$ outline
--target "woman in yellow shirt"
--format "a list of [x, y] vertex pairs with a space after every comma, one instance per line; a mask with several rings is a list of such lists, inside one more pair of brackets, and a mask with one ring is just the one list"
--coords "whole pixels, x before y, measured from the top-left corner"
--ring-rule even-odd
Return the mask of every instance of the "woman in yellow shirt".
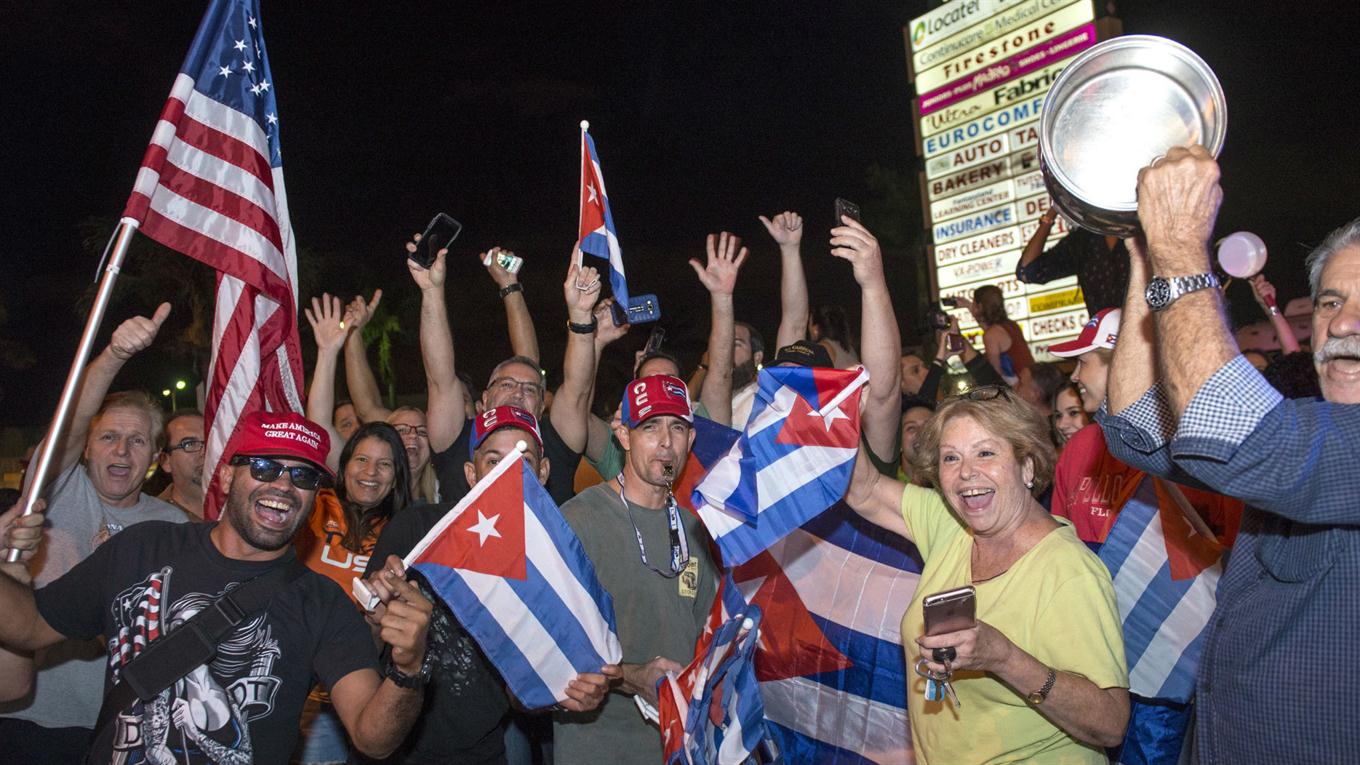
[[[959, 704], [924, 699], [925, 678], [913, 677], [907, 696], [917, 763], [1107, 763], [1102, 747], [1119, 745], [1129, 718], [1128, 677], [1119, 616], [1108, 571], [1067, 525], [1055, 520], [1033, 497], [1050, 483], [1055, 459], [1046, 423], [1035, 409], [1002, 387], [985, 387], [946, 401], [918, 434], [915, 474], [926, 476], [937, 489], [910, 486], [879, 474], [865, 458], [858, 461], [846, 499], [863, 517], [916, 543], [925, 562], [918, 589], [901, 620], [908, 665], [935, 672], [947, 671], [934, 649], [952, 648], [956, 656], [948, 665]], [[966, 585], [976, 588], [976, 622], [973, 628], [926, 637], [921, 602], [927, 595]]]

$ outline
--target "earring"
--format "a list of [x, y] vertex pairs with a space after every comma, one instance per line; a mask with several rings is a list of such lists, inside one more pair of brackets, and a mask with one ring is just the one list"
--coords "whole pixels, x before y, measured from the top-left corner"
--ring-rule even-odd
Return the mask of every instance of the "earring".
[[1032, 489], [1034, 485], [1034, 481], [1032, 479], [1025, 481], [1026, 488], [1028, 489]]

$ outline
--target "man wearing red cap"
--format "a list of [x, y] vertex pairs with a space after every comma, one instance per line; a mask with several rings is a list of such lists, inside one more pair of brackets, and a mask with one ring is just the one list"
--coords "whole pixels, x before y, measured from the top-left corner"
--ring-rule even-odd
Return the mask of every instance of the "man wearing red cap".
[[694, 515], [679, 510], [670, 488], [685, 464], [694, 436], [688, 391], [683, 380], [664, 374], [635, 379], [625, 387], [620, 420], [614, 431], [626, 453], [622, 474], [613, 480], [587, 489], [562, 507], [563, 515], [577, 534], [601, 581], [613, 599], [623, 653], [622, 680], [592, 713], [558, 713], [554, 728], [554, 760], [561, 765], [602, 762], [651, 764], [663, 760], [660, 733], [643, 719], [629, 696], [636, 695], [656, 706], [656, 683], [665, 671], [680, 671], [692, 656], [716, 592], [716, 570], [709, 554], [709, 538]]
[[91, 762], [286, 761], [294, 746], [303, 703], [316, 677], [327, 688], [355, 746], [368, 755], [385, 756], [400, 742], [419, 708], [430, 602], [396, 573], [400, 561], [390, 561], [387, 584], [395, 594], [381, 620], [381, 637], [391, 648], [391, 658], [380, 676], [370, 633], [346, 596], [332, 581], [298, 564], [291, 539], [314, 505], [315, 491], [334, 480], [325, 463], [330, 441], [321, 427], [297, 414], [258, 413], [241, 418], [239, 448], [218, 476], [227, 494], [222, 521], [209, 524], [141, 523], [112, 538], [63, 577], [35, 592], [7, 577], [0, 584], [0, 644], [33, 651], [69, 637], [107, 636], [111, 687], [121, 682], [126, 667], [199, 613], [234, 612], [235, 607], [214, 605], [257, 576], [277, 577], [286, 568], [264, 610], [248, 613], [215, 644], [215, 655], [148, 700], [129, 703], [98, 731], [91, 745]]
[[[428, 650], [432, 658], [431, 686], [421, 710], [419, 723], [399, 748], [395, 760], [403, 762], [504, 762], [506, 755], [501, 723], [510, 706], [504, 682], [447, 606], [433, 597], [423, 581], [417, 582], [421, 592], [435, 602]], [[522, 442], [526, 445], [523, 458], [530, 470], [546, 485], [550, 470], [549, 459], [543, 455], [543, 438], [536, 419], [528, 410], [513, 406], [500, 406], [480, 412], [472, 421], [469, 441], [470, 453], [464, 465], [464, 476], [469, 486], [475, 485]], [[376, 543], [366, 576], [371, 578], [382, 571], [388, 556], [405, 556], [456, 503], [447, 502], [433, 505], [419, 505], [400, 512], [387, 523]], [[563, 707], [580, 710], [592, 709], [606, 693], [608, 680], [605, 674], [583, 673], [568, 688], [569, 699]]]

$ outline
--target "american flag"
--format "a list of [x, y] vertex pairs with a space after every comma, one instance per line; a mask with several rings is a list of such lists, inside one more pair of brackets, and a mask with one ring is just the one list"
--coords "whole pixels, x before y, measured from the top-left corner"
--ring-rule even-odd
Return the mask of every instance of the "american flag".
[[207, 437], [205, 513], [216, 518], [223, 498], [217, 479], [217, 469], [234, 450], [236, 424], [243, 415], [259, 410], [301, 412], [302, 367], [296, 317], [297, 264], [281, 166], [278, 113], [273, 80], [267, 61], [258, 0], [212, 0], [153, 133], [124, 213], [150, 238], [209, 265], [218, 271], [212, 352], [205, 405]]

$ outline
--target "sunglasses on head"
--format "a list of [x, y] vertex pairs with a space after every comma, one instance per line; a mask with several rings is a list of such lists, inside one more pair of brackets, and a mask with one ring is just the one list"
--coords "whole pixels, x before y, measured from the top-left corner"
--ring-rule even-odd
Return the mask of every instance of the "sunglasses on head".
[[1008, 386], [998, 385], [988, 385], [975, 387], [963, 393], [959, 394], [956, 398], [974, 401], [989, 401], [999, 398], [1003, 398], [1007, 400], [1012, 400], [1011, 391]]
[[252, 479], [264, 483], [272, 483], [284, 472], [288, 473], [293, 486], [303, 490], [312, 490], [331, 487], [333, 482], [330, 476], [323, 471], [313, 467], [303, 466], [286, 466], [276, 460], [265, 457], [237, 456], [230, 461], [231, 466], [248, 465]]

